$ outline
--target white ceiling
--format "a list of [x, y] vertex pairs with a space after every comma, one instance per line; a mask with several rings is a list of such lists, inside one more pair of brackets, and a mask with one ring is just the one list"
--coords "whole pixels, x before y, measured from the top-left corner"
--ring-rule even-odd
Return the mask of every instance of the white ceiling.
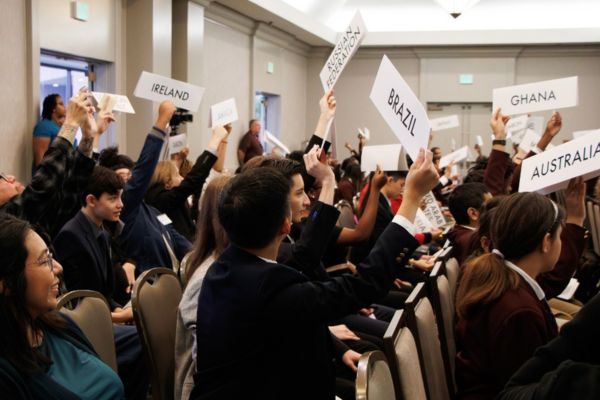
[[225, 5], [253, 18], [267, 22], [294, 35], [311, 45], [333, 45], [338, 35], [347, 25], [356, 11], [360, 10], [369, 33], [363, 42], [363, 46], [467, 45], [596, 43], [600, 43], [600, 0], [481, 0], [455, 20], [434, 0], [217, 0]]

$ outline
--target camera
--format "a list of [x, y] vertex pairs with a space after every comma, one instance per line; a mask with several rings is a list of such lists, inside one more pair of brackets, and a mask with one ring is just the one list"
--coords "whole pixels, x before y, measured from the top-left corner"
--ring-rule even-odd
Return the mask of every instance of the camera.
[[184, 124], [188, 122], [193, 122], [193, 115], [188, 112], [188, 111], [184, 109], [178, 108], [174, 114], [169, 122], [169, 126], [171, 127], [171, 137], [177, 134], [179, 125]]

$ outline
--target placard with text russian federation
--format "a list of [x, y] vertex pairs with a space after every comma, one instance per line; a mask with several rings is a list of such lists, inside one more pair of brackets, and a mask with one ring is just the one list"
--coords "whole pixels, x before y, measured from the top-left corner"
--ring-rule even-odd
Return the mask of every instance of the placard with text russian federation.
[[590, 134], [560, 145], [537, 155], [525, 159], [522, 163], [519, 192], [538, 192], [542, 194], [547, 194], [567, 187], [569, 179], [581, 176], [587, 180], [600, 175], [600, 134]]
[[493, 92], [493, 111], [501, 107], [503, 115], [512, 115], [547, 110], [554, 110], [562, 108], [573, 107], [578, 105], [578, 76], [538, 82], [494, 89]]
[[342, 34], [320, 73], [321, 82], [325, 92], [333, 88], [340, 76], [342, 72], [358, 49], [367, 32], [365, 24], [359, 11], [357, 11], [350, 24]]
[[166, 100], [170, 100], [176, 107], [184, 109], [191, 112], [196, 112], [200, 105], [205, 89], [198, 86], [159, 75], [143, 71], [137, 83], [134, 94], [137, 97], [159, 102]]
[[384, 55], [370, 94], [370, 98], [379, 112], [403, 145], [408, 155], [415, 161], [420, 148], [427, 148], [430, 128], [430, 124], [424, 107], [386, 55]]

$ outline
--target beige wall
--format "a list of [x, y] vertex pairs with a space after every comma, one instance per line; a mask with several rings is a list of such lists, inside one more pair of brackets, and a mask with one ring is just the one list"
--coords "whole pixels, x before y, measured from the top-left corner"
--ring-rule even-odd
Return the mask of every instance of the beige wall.
[[0, 54], [4, 55], [0, 67], [0, 85], [3, 89], [4, 97], [0, 111], [0, 170], [5, 173], [14, 175], [22, 181], [29, 181], [31, 174], [31, 130], [33, 126], [29, 119], [27, 62], [26, 9], [26, 3], [21, 0], [3, 0], [2, 11], [0, 15]]

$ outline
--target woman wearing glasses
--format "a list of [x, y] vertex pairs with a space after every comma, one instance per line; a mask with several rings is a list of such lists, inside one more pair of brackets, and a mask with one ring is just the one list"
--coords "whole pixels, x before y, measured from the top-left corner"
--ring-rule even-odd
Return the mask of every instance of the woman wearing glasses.
[[0, 327], [0, 392], [3, 398], [18, 399], [120, 399], [124, 397], [122, 384], [115, 372], [100, 360], [83, 334], [74, 322], [55, 311], [59, 289], [58, 275], [63, 271], [61, 265], [53, 259], [45, 242], [28, 223], [3, 213], [0, 217]]
[[533, 355], [536, 348], [547, 343], [558, 335], [557, 324], [546, 299], [555, 296], [554, 289], [560, 280], [569, 280], [573, 273], [572, 266], [576, 265], [583, 250], [585, 229], [583, 230], [585, 183], [579, 178], [571, 181], [566, 192], [566, 218], [563, 209], [548, 198], [535, 193], [517, 193], [502, 199], [491, 217], [489, 239], [491, 252], [471, 259], [463, 268], [456, 296], [457, 323], [456, 328], [456, 380], [459, 399], [493, 399], [522, 364]]

